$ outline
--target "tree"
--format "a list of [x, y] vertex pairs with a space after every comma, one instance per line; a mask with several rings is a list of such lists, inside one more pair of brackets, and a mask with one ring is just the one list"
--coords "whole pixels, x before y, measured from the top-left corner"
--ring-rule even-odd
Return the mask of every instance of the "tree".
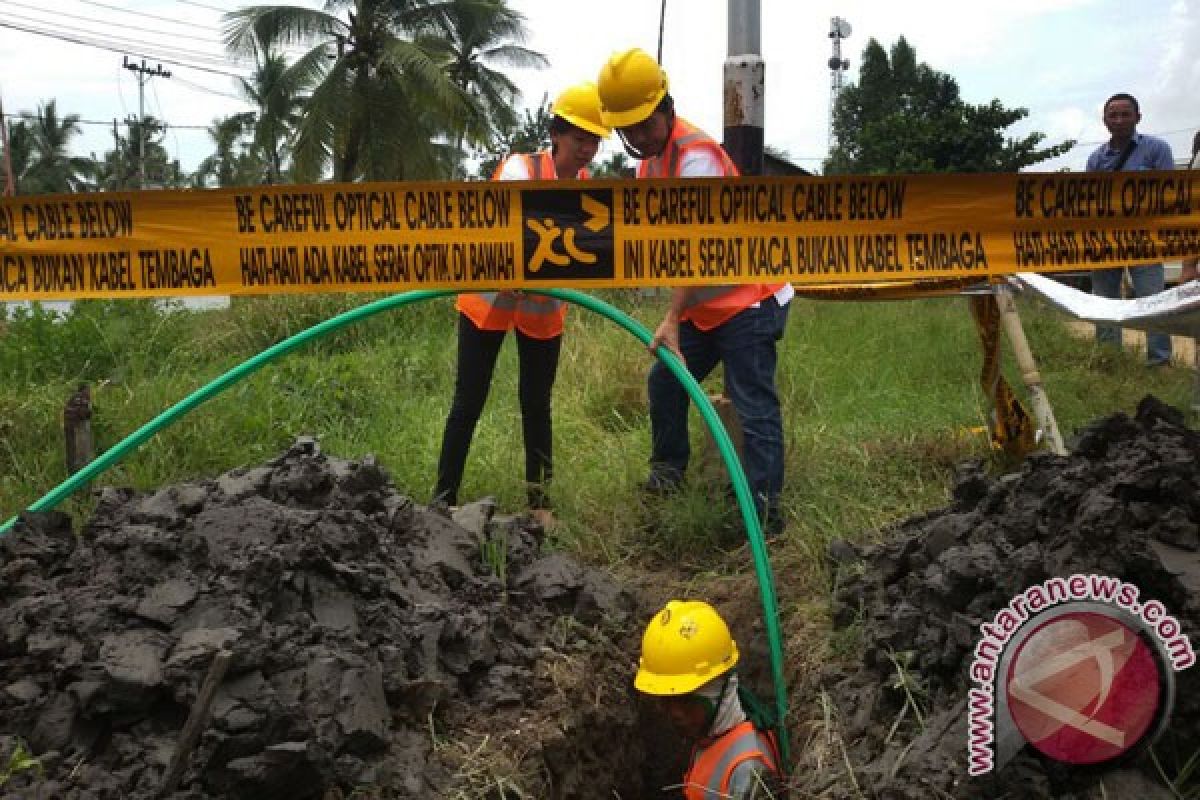
[[[261, 182], [276, 184], [283, 180], [286, 148], [293, 138], [301, 117], [303, 86], [296, 84], [299, 76], [289, 71], [286, 59], [280, 54], [268, 52], [258, 59], [256, 69], [249, 80], [239, 78], [239, 87], [244, 97], [256, 106], [257, 110], [250, 121], [253, 134], [253, 154], [266, 164], [266, 172]], [[213, 136], [219, 145], [220, 140]]]
[[126, 134], [115, 134], [114, 149], [106, 152], [102, 158], [91, 157], [85, 160], [88, 168], [86, 174], [90, 187], [102, 191], [135, 190], [143, 183], [140, 179], [140, 165], [143, 159], [145, 164], [144, 188], [178, 188], [188, 184], [178, 160], [173, 160], [160, 142], [166, 126], [151, 115], [142, 120], [132, 115], [126, 119]]
[[121, 191], [137, 188], [137, 157], [130, 158], [120, 143], [124, 139], [119, 139], [117, 149], [108, 151], [101, 157], [97, 157], [93, 151], [91, 158], [92, 163], [89, 175], [90, 183], [97, 191]]
[[497, 167], [506, 156], [513, 153], [533, 153], [550, 147], [549, 125], [552, 118], [547, 97], [543, 97], [541, 105], [533, 112], [527, 109], [524, 112], [524, 120], [499, 132], [491, 147], [476, 149], [475, 156], [479, 160], [478, 177], [483, 180], [489, 180]]
[[141, 188], [179, 188], [188, 183], [177, 159], [173, 161], [162, 143], [167, 125], [153, 116], [148, 115], [140, 119], [131, 115], [126, 121], [127, 136], [118, 141], [117, 146], [124, 159], [132, 165], [136, 174], [141, 171], [140, 165], [144, 163], [144, 177]]
[[29, 162], [21, 176], [21, 193], [28, 194], [75, 192], [87, 188], [85, 176], [90, 172], [91, 163], [88, 159], [68, 156], [72, 138], [81, 132], [78, 114], [60, 116], [57, 110], [56, 101], [52, 99], [40, 104], [36, 113], [22, 112], [22, 118], [28, 127], [30, 151]]
[[634, 177], [636, 168], [630, 161], [625, 152], [615, 152], [607, 159], [591, 167], [591, 173], [594, 178], [623, 178]]
[[215, 119], [207, 131], [216, 149], [214, 153], [203, 160], [192, 175], [193, 186], [204, 187], [213, 184], [219, 187], [254, 185], [269, 181], [271, 167], [260, 157], [261, 153], [249, 136], [255, 129], [256, 115], [250, 111], [226, 117]]
[[17, 119], [8, 125], [8, 150], [7, 154], [14, 182], [14, 191], [18, 194], [22, 193], [22, 180], [32, 162], [34, 153], [33, 136], [27, 120], [23, 119]]
[[[488, 14], [509, 31], [514, 23], [504, 2], [489, 0], [328, 0], [324, 10], [284, 6], [260, 6], [245, 8], [226, 15], [226, 43], [234, 54], [274, 52], [294, 43], [309, 48], [283, 75], [291, 87], [305, 87], [309, 92], [293, 144], [293, 166], [299, 180], [316, 180], [330, 174], [338, 181], [441, 177], [448, 174], [456, 160], [451, 138], [485, 112], [476, 111], [468, 89], [474, 79], [464, 73], [462, 86], [450, 74], [450, 40], [456, 4], [480, 14], [479, 28], [486, 31]], [[469, 54], [498, 39], [472, 34]], [[480, 70], [478, 78], [490, 76]]]
[[864, 51], [857, 84], [844, 88], [834, 108], [833, 127], [837, 143], [825, 163], [825, 173], [1011, 172], [1059, 155], [1073, 147], [1074, 141], [1039, 148], [1046, 136], [1036, 132], [1019, 139], [1005, 136], [1003, 131], [1029, 114], [1025, 108], [1007, 109], [996, 99], [982, 106], [965, 103], [954, 78], [917, 61], [915, 51], [902, 36], [892, 47], [890, 56], [878, 42], [871, 38]]
[[514, 109], [520, 93], [516, 86], [498, 67], [544, 68], [550, 63], [543, 55], [521, 45], [526, 35], [523, 15], [507, 6], [505, 0], [450, 0], [441, 4], [440, 21], [445, 34], [428, 36], [424, 44], [430, 52], [437, 53], [452, 81], [467, 98], [465, 120], [454, 138], [460, 151], [464, 142], [477, 146], [491, 144], [502, 132], [510, 130], [520, 122]]

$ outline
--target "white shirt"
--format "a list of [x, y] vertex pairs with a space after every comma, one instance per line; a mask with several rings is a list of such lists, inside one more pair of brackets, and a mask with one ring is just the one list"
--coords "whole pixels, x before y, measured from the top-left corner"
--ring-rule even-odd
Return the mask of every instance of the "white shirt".
[[[520, 181], [527, 180], [532, 180], [533, 177], [529, 169], [528, 159], [514, 156], [509, 156], [505, 160], [497, 179], [502, 181], [513, 180]], [[552, 175], [543, 176], [543, 179], [554, 179], [558, 176]]]
[[[709, 148], [694, 148], [685, 153], [680, 164], [679, 177], [719, 177], [724, 175], [724, 167]], [[789, 283], [784, 283], [782, 287], [774, 293], [775, 298], [781, 307], [787, 305], [795, 294], [793, 286]], [[756, 307], [760, 304], [756, 303], [752, 307]]]
[[[720, 177], [724, 175], [724, 167], [710, 149], [697, 147], [685, 152], [680, 164], [679, 177]], [[781, 307], [787, 305], [795, 294], [793, 286], [789, 283], [784, 283], [782, 287], [773, 294]], [[756, 303], [752, 307], [756, 307], [760, 304]]]

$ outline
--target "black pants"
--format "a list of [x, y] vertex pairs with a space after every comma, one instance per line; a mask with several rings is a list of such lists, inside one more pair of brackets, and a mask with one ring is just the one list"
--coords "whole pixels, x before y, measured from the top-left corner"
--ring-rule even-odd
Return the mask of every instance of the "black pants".
[[[456, 505], [467, 456], [476, 425], [487, 399], [498, 354], [506, 332], [479, 330], [466, 315], [459, 313], [457, 367], [454, 397], [445, 427], [439, 460], [434, 500]], [[561, 346], [561, 336], [546, 340], [531, 337], [514, 330], [517, 340], [519, 367], [519, 394], [526, 458], [526, 478], [530, 505], [535, 508], [546, 507], [544, 488], [552, 476], [552, 443], [551, 398]]]

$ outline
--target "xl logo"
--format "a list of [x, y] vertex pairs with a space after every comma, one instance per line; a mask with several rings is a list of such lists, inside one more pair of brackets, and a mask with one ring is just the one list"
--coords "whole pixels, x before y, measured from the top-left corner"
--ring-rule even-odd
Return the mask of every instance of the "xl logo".
[[1021, 644], [1008, 666], [1007, 697], [1012, 720], [1025, 738], [1046, 755], [1066, 763], [1091, 764], [1113, 759], [1137, 745], [1154, 723], [1160, 704], [1163, 680], [1160, 664], [1144, 639], [1118, 619], [1105, 614], [1081, 611], [1058, 616], [1035, 629]]
[[524, 254], [524, 276], [525, 280], [561, 283], [565, 281], [612, 279], [614, 275], [613, 256], [612, 190], [562, 190], [528, 190], [521, 192]]

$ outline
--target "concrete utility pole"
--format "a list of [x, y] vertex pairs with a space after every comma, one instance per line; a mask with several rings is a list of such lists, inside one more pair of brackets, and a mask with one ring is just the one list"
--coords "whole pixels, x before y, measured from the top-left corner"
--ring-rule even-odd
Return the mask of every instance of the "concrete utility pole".
[[759, 0], [728, 0], [728, 49], [724, 69], [724, 145], [742, 173], [748, 175], [761, 175], [763, 169], [765, 99], [765, 65], [761, 55], [761, 17]]
[[151, 77], [171, 77], [170, 71], [164, 71], [160, 63], [153, 69], [147, 67], [145, 59], [141, 59], [141, 65], [131, 62], [126, 55], [123, 60], [123, 67], [130, 70], [137, 76], [139, 92], [138, 157], [138, 189], [145, 189], [145, 152], [144, 143], [146, 138], [144, 104], [144, 87]]

